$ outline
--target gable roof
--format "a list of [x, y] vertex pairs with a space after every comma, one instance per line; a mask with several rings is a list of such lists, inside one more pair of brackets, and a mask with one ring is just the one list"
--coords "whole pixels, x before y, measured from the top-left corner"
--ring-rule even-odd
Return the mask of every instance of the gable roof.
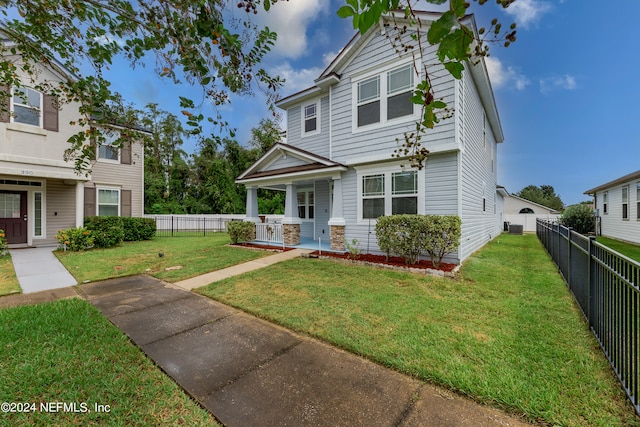
[[640, 170], [628, 174], [601, 185], [588, 190], [582, 193], [588, 195], [593, 195], [597, 192], [617, 185], [625, 183], [625, 182], [637, 179], [640, 179]]
[[[314, 82], [314, 86], [285, 97], [276, 102], [276, 106], [285, 109], [301, 101], [315, 97], [325, 92], [327, 87], [339, 82], [341, 78], [340, 72], [352, 61], [363, 46], [376, 34], [383, 28], [383, 20], [407, 21], [403, 11], [393, 11], [389, 16], [383, 17], [380, 26], [373, 26], [364, 34], [356, 33], [347, 44]], [[476, 64], [468, 62], [466, 64], [475, 83], [491, 128], [496, 138], [496, 142], [500, 143], [504, 141], [504, 136], [497, 108], [484, 57], [480, 57]], [[442, 15], [438, 12], [415, 11], [416, 15], [426, 24], [432, 23]], [[461, 21], [472, 28], [473, 32], [477, 35], [477, 27], [473, 15], [466, 15]]]
[[559, 211], [549, 207], [520, 197], [512, 194], [508, 194], [507, 197], [509, 197], [525, 203], [528, 204], [550, 211], [550, 213], [559, 213]]
[[[277, 143], [267, 151], [264, 155], [253, 164], [236, 179], [236, 183], [248, 183], [254, 181], [261, 181], [268, 178], [274, 178], [278, 177], [287, 178], [297, 178], [303, 176], [309, 175], [330, 173], [347, 170], [346, 166], [314, 153], [287, 144]], [[280, 158], [288, 155], [294, 156], [306, 163], [302, 165], [292, 166], [270, 170], [264, 170], [270, 165]]]

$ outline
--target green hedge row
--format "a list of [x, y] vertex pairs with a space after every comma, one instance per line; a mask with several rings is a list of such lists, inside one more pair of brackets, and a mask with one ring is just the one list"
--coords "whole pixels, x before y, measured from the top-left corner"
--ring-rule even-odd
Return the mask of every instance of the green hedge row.
[[154, 237], [156, 232], [156, 225], [155, 220], [149, 218], [127, 217], [102, 216], [85, 217], [85, 228], [89, 230], [94, 240], [95, 247], [106, 248], [117, 246], [123, 241], [133, 241], [148, 240]]
[[420, 255], [428, 255], [434, 266], [438, 267], [445, 255], [454, 251], [460, 245], [461, 227], [461, 221], [459, 217], [454, 215], [412, 215], [405, 214], [385, 216], [378, 218], [376, 226], [376, 234], [379, 246], [388, 256], [395, 255], [402, 257], [408, 265], [417, 263]]

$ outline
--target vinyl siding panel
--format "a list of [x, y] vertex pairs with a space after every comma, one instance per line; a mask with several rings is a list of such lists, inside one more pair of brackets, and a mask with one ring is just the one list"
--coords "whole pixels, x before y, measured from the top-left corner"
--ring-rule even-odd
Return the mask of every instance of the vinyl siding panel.
[[75, 226], [75, 185], [66, 185], [62, 180], [47, 180], [45, 201], [46, 205], [45, 213], [46, 229], [46, 239], [34, 239], [34, 244], [41, 245], [57, 244], [55, 237], [58, 230], [64, 230]]
[[142, 144], [138, 143], [131, 144], [131, 165], [97, 161], [92, 168], [91, 181], [85, 184], [86, 187], [116, 187], [125, 190], [131, 190], [131, 215], [135, 217], [139, 217], [143, 215], [143, 205], [144, 201], [143, 184], [143, 169], [144, 161]]
[[320, 180], [315, 182], [315, 232], [314, 237], [317, 241], [318, 236], [325, 241], [329, 241], [330, 233], [328, 222], [330, 218], [330, 185], [328, 180]]
[[[461, 82], [462, 96], [459, 122], [463, 148], [461, 152], [461, 205], [462, 235], [459, 256], [463, 260], [500, 233], [499, 220], [500, 215], [497, 211], [496, 174], [495, 161], [492, 171], [491, 158], [492, 146], [495, 157], [497, 153], [497, 145], [492, 131], [487, 119], [484, 125], [486, 140], [486, 144], [483, 135], [483, 106], [472, 78], [469, 72], [466, 68]], [[483, 196], [486, 202], [485, 208], [483, 212]]]
[[[303, 102], [287, 110], [287, 123], [288, 127], [287, 136], [287, 140], [288, 144], [295, 146], [304, 150], [309, 151], [318, 155], [329, 158], [330, 154], [329, 145], [329, 131], [330, 127], [329, 122], [329, 96], [323, 96], [321, 99], [309, 100]], [[304, 118], [303, 111], [303, 107], [314, 102], [318, 102], [319, 106], [319, 122], [320, 132], [302, 136], [302, 127]]]
[[298, 166], [305, 165], [309, 164], [309, 162], [296, 157], [292, 155], [287, 155], [287, 158], [281, 157], [275, 161], [275, 162], [263, 169], [265, 171], [275, 170], [283, 168]]
[[[638, 218], [638, 200], [636, 187], [640, 181], [634, 180], [607, 189], [608, 197], [608, 205], [607, 214], [604, 214], [603, 203], [603, 195], [604, 191], [597, 192], [596, 207], [599, 211], [601, 224], [600, 231], [603, 236], [633, 243], [640, 244], [640, 221]], [[628, 221], [622, 218], [622, 188], [628, 185], [629, 189]]]

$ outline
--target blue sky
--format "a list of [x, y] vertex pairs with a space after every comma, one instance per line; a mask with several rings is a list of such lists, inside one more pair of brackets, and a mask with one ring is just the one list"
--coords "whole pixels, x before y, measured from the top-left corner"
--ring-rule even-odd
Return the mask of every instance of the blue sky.
[[[518, 24], [517, 42], [508, 48], [493, 47], [488, 65], [506, 141], [498, 147], [498, 182], [513, 193], [528, 185], [552, 185], [567, 205], [586, 200], [585, 190], [640, 169], [640, 119], [638, 115], [640, 95], [640, 37], [634, 36], [630, 22], [640, 11], [638, 0], [619, 0], [611, 5], [596, 1], [574, 0], [517, 0], [506, 12], [489, 1], [483, 7], [471, 2], [478, 26], [487, 26], [494, 16], [507, 25], [514, 21]], [[280, 94], [285, 96], [310, 86], [326, 65], [354, 34], [350, 21], [339, 19], [335, 13], [344, 0], [291, 0], [275, 4], [269, 14], [261, 13], [255, 17], [256, 23], [264, 23], [279, 34], [279, 40], [264, 64], [266, 69], [288, 80]], [[179, 114], [177, 96], [191, 90], [155, 78], [152, 68], [131, 69], [115, 66], [113, 88], [139, 106], [155, 101], [164, 109]], [[268, 115], [261, 96], [234, 98], [232, 104], [224, 107], [223, 115], [238, 130], [237, 138], [240, 143], [248, 142], [250, 129]], [[190, 142], [185, 148], [191, 152], [196, 146]]]

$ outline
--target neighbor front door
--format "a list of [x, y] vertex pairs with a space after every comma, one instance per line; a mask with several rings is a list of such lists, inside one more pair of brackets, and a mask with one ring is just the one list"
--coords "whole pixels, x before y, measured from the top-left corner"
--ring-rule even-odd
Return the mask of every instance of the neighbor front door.
[[14, 244], [27, 243], [27, 192], [20, 192], [4, 191], [0, 190], [0, 229], [4, 230], [8, 244]]

